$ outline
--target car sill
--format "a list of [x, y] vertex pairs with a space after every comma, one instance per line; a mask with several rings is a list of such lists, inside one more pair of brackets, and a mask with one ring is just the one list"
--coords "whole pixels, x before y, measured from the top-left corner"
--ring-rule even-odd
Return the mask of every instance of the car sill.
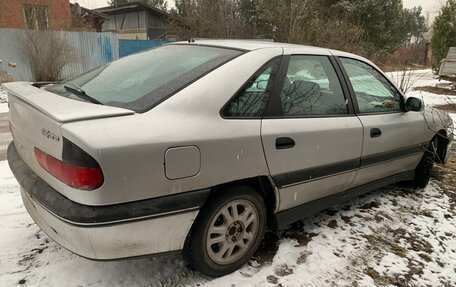
[[275, 222], [274, 224], [279, 230], [294, 222], [329, 208], [333, 206], [355, 198], [361, 195], [375, 190], [388, 185], [404, 181], [411, 180], [415, 177], [415, 171], [412, 170], [384, 178], [352, 189], [306, 203], [302, 205], [277, 213], [275, 217]]

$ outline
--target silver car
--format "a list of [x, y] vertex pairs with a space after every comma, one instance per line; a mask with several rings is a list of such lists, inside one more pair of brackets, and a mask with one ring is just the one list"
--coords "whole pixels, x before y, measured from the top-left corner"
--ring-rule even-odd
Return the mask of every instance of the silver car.
[[420, 99], [406, 98], [374, 64], [356, 55], [320, 48], [266, 42], [244, 41], [207, 41], [166, 45], [118, 60], [59, 84], [48, 85], [19, 82], [3, 85], [9, 95], [11, 129], [14, 139], [8, 150], [8, 162], [20, 184], [24, 204], [33, 219], [49, 237], [72, 252], [91, 259], [102, 260], [124, 258], [182, 250], [191, 266], [213, 277], [233, 272], [247, 262], [261, 243], [266, 228], [279, 228], [338, 203], [390, 184], [405, 181], [410, 187], [423, 188], [428, 184], [433, 163], [445, 163], [452, 140], [452, 123], [447, 115], [426, 112]]

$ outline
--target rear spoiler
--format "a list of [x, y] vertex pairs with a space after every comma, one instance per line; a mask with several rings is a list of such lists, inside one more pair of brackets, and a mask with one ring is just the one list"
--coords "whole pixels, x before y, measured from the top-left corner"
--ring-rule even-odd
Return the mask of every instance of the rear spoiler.
[[53, 84], [57, 84], [60, 82], [52, 81], [39, 81], [41, 82], [37, 82], [31, 83], [31, 85], [37, 88], [40, 88], [47, 85]]
[[12, 96], [28, 104], [54, 120], [61, 123], [110, 117], [129, 115], [135, 114], [135, 112], [127, 109], [109, 106], [90, 103], [72, 99], [35, 87], [33, 83], [25, 82], [12, 82], [1, 85], [9, 93], [9, 97]]

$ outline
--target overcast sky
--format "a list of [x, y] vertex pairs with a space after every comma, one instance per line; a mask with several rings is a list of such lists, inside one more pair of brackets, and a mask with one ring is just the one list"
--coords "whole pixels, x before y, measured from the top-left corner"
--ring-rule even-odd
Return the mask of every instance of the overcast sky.
[[[432, 13], [438, 13], [439, 9], [447, 0], [403, 0], [405, 7], [411, 8], [415, 6], [422, 6], [424, 11], [425, 11], [425, 16], [427, 12]], [[100, 7], [107, 6], [107, 0], [71, 0], [71, 2], [78, 2], [82, 6], [87, 8], [92, 9]], [[168, 0], [169, 6], [173, 6], [174, 0]], [[384, 0], [377, 0], [382, 1]]]
[[411, 8], [415, 6], [419, 6], [423, 7], [423, 10], [429, 12], [437, 12], [439, 11], [441, 6], [447, 1], [445, 0], [403, 0], [405, 8], [406, 7]]

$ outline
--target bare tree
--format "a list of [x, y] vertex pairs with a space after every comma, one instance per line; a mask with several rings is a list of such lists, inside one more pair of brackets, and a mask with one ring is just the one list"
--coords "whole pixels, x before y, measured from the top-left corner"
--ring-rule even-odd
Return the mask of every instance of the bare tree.
[[177, 31], [183, 39], [196, 38], [256, 38], [256, 17], [252, 0], [176, 0], [176, 9], [172, 14], [171, 24], [173, 29]]
[[197, 0], [176, 0], [176, 9], [171, 12], [173, 29], [183, 38], [226, 38], [271, 39], [275, 41], [320, 46], [361, 53], [361, 41], [362, 29], [353, 22], [347, 10], [327, 0]]
[[19, 48], [30, 64], [34, 81], [57, 81], [61, 79], [61, 72], [64, 66], [75, 61], [76, 59], [76, 55], [73, 47], [70, 46], [67, 40], [62, 37], [59, 32], [53, 31], [45, 31], [27, 30], [19, 36]]
[[[391, 78], [392, 80], [401, 91], [405, 94], [412, 90], [412, 89], [419, 80], [425, 76], [426, 75], [417, 76], [416, 71], [418, 70], [412, 66], [403, 66], [401, 70], [393, 72], [391, 72]], [[427, 73], [432, 74], [431, 70]]]

